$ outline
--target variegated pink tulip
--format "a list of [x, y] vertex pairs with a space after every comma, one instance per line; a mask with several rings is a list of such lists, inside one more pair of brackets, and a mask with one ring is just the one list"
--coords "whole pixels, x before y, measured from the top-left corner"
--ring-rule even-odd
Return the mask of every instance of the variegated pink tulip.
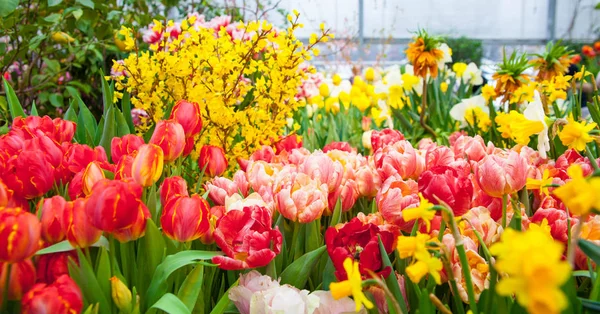
[[309, 175], [313, 179], [317, 179], [321, 182], [326, 183], [328, 187], [328, 192], [334, 192], [338, 187], [342, 181], [344, 173], [343, 165], [338, 161], [334, 161], [326, 154], [317, 150], [316, 152], [306, 158], [301, 168], [302, 172]]
[[494, 148], [491, 145], [490, 148], [486, 147], [482, 137], [478, 135], [472, 137], [465, 135], [457, 138], [452, 147], [455, 155], [458, 157], [466, 158], [470, 160], [479, 161], [489, 154], [488, 149]]
[[475, 170], [475, 174], [478, 183], [482, 190], [489, 195], [495, 197], [512, 194], [520, 190], [525, 186], [527, 175], [528, 165], [524, 157], [513, 151], [501, 155], [497, 154], [487, 156], [481, 160]]
[[398, 226], [401, 230], [409, 232], [414, 224], [414, 221], [407, 222], [403, 219], [402, 210], [409, 208], [417, 207], [419, 205], [420, 201], [418, 194], [418, 187], [416, 182], [410, 179], [406, 181], [398, 180], [394, 178], [390, 178], [384, 182], [382, 187], [376, 197], [377, 206], [380, 213], [381, 213], [385, 220]]
[[374, 155], [376, 166], [381, 176], [384, 181], [395, 174], [399, 174], [404, 179], [413, 178], [417, 169], [417, 155], [415, 150], [408, 141], [402, 140], [386, 146], [376, 151]]
[[342, 201], [341, 202], [342, 211], [346, 212], [352, 208], [359, 196], [358, 185], [353, 179], [343, 180], [343, 181], [339, 187], [333, 192], [329, 194], [328, 198], [329, 208], [327, 215], [330, 215], [334, 209], [338, 200]]
[[249, 185], [244, 172], [240, 170], [234, 174], [233, 180], [223, 177], [215, 177], [205, 185], [205, 189], [208, 191], [208, 195], [215, 205], [225, 205], [225, 199], [227, 196], [231, 196], [235, 194], [241, 193], [244, 197], [247, 196], [248, 192]]
[[358, 189], [360, 196], [371, 198], [375, 197], [380, 188], [382, 183], [381, 178], [376, 170], [373, 166], [369, 165], [365, 165], [356, 170], [356, 181]]
[[493, 243], [499, 241], [499, 239], [503, 229], [499, 223], [491, 217], [490, 212], [486, 207], [481, 206], [473, 208], [463, 215], [459, 227], [461, 229], [461, 233], [476, 242], [479, 241], [475, 232], [476, 230], [481, 236], [483, 241], [488, 247]]
[[298, 173], [295, 177], [291, 185], [283, 188], [275, 195], [275, 199], [276, 205], [280, 213], [286, 218], [292, 221], [297, 221], [301, 223], [308, 223], [320, 218], [323, 213], [327, 208], [327, 185], [317, 180], [312, 179], [307, 175], [303, 173]]

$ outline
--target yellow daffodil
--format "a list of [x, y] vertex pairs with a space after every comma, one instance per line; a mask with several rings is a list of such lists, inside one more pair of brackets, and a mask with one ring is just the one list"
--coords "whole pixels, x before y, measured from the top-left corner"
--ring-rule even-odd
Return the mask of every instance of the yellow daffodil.
[[589, 76], [593, 77], [593, 74], [585, 69], [585, 65], [583, 66], [582, 66], [581, 70], [573, 75], [573, 79], [576, 80], [581, 80], [586, 77]]
[[443, 81], [440, 85], [440, 90], [443, 92], [441, 93], [446, 93], [448, 89], [448, 83], [444, 81], [444, 83]]
[[571, 266], [562, 259], [564, 248], [562, 244], [554, 240], [546, 227], [532, 224], [526, 232], [519, 232], [509, 228], [501, 236], [501, 240], [490, 247], [490, 252], [497, 257], [495, 267], [503, 275], [496, 288], [496, 293], [505, 296], [515, 295], [518, 303], [527, 309], [529, 313], [560, 313], [567, 305], [567, 299], [560, 287], [571, 277]]
[[342, 81], [342, 79], [340, 75], [338, 74], [334, 74], [332, 78], [333, 83], [335, 86], [339, 86]]
[[462, 78], [462, 77], [464, 73], [467, 68], [467, 64], [462, 62], [457, 62], [453, 64], [452, 69], [455, 73], [457, 78]]
[[407, 258], [413, 256], [418, 252], [426, 252], [427, 248], [426, 243], [430, 240], [430, 236], [427, 234], [423, 234], [417, 233], [417, 235], [413, 237], [406, 236], [402, 236], [398, 237], [397, 241], [397, 245], [396, 247], [398, 251], [400, 258]]
[[586, 179], [583, 175], [583, 169], [577, 164], [573, 164], [566, 170], [571, 179], [560, 187], [556, 188], [552, 193], [557, 196], [574, 215], [584, 215], [589, 213], [592, 208], [600, 209], [600, 178], [596, 177]]
[[371, 82], [374, 81], [375, 77], [375, 71], [372, 67], [368, 67], [365, 71], [365, 72], [364, 76], [366, 80]]
[[328, 97], [330, 93], [330, 91], [329, 87], [326, 83], [322, 83], [319, 87], [319, 92], [322, 97]]
[[418, 207], [405, 209], [402, 211], [403, 219], [408, 222], [409, 221], [420, 219], [425, 223], [428, 231], [430, 230], [431, 226], [431, 221], [435, 215], [435, 211], [432, 209], [434, 205], [426, 199], [425, 199], [421, 193], [419, 193], [420, 203]]
[[549, 177], [549, 170], [545, 168], [542, 178], [540, 179], [527, 178], [526, 188], [529, 190], [540, 190], [540, 192], [544, 195], [549, 195], [549, 187], [553, 182], [553, 177]]
[[494, 100], [497, 95], [493, 86], [486, 84], [486, 85], [482, 87], [482, 92], [481, 94], [484, 98], [487, 104], [490, 100]]
[[495, 121], [498, 125], [498, 130], [504, 138], [512, 138], [517, 144], [526, 145], [529, 143], [531, 135], [541, 133], [544, 129], [544, 124], [540, 121], [533, 121], [528, 119], [522, 114], [513, 110], [508, 113], [500, 113], [496, 116]]
[[575, 121], [569, 117], [568, 122], [558, 134], [562, 144], [578, 151], [582, 151], [586, 149], [586, 144], [595, 140], [590, 136], [589, 132], [595, 128], [597, 124], [593, 122], [588, 125], [586, 121], [580, 122]]
[[463, 100], [450, 109], [450, 116], [455, 120], [461, 122], [462, 127], [469, 125], [473, 127], [477, 126], [481, 131], [487, 131], [491, 125], [491, 121], [489, 117], [489, 109], [483, 96], [477, 95]]
[[556, 88], [559, 89], [565, 90], [569, 88], [570, 86], [570, 81], [572, 77], [571, 75], [558, 75], [553, 78], [553, 84], [554, 82]]
[[430, 274], [434, 279], [437, 284], [441, 284], [441, 280], [440, 273], [443, 267], [443, 265], [439, 258], [431, 256], [430, 252], [418, 252], [415, 254], [416, 262], [412, 264], [406, 268], [406, 273], [411, 281], [418, 284], [425, 275]]
[[361, 275], [359, 269], [359, 263], [354, 261], [350, 258], [346, 258], [343, 264], [348, 279], [340, 282], [331, 283], [329, 288], [334, 299], [338, 300], [344, 297], [352, 296], [356, 305], [356, 312], [360, 311], [362, 304], [368, 309], [373, 308], [373, 303], [367, 298], [363, 292]]

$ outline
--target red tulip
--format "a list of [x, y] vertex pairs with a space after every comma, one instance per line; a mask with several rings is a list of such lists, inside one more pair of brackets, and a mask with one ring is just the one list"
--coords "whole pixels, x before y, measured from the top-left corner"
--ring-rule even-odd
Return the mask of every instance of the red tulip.
[[268, 209], [260, 206], [256, 206], [245, 207], [241, 210], [232, 210], [228, 212], [218, 221], [217, 226], [213, 234], [214, 239], [217, 245], [222, 249], [226, 256], [217, 256], [212, 258], [212, 262], [216, 264], [221, 268], [227, 270], [238, 270], [265, 266], [281, 252], [282, 236], [277, 226], [274, 230], [271, 226], [271, 216]]
[[38, 282], [43, 283], [50, 284], [63, 275], [69, 275], [68, 266], [68, 260], [71, 259], [76, 262], [78, 257], [75, 251], [64, 252], [47, 254], [40, 255], [37, 260], [37, 278]]
[[58, 168], [63, 160], [63, 152], [61, 147], [49, 137], [44, 135], [39, 136], [31, 139], [24, 142], [23, 151], [31, 151], [35, 152], [39, 154], [43, 153], [37, 157], [42, 157], [46, 159], [54, 168]]
[[186, 157], [191, 154], [192, 151], [193, 153], [195, 146], [196, 148], [196, 142], [194, 137], [187, 137], [186, 140], [185, 146], [182, 155], [184, 157]]
[[21, 261], [30, 257], [39, 249], [41, 233], [41, 224], [35, 215], [18, 208], [6, 208], [0, 211], [0, 261], [12, 263]]
[[595, 57], [596, 53], [592, 47], [588, 45], [584, 45], [582, 48], [582, 53], [586, 56], [590, 58], [591, 58]]
[[116, 230], [128, 228], [138, 220], [139, 210], [145, 206], [141, 200], [142, 192], [142, 187], [138, 184], [134, 182], [126, 182], [113, 180], [103, 179], [94, 186], [85, 206], [85, 211], [92, 226], [104, 231], [111, 233]]
[[76, 123], [58, 118], [53, 120], [47, 116], [42, 117], [30, 116], [25, 118], [21, 117], [14, 118], [12, 129], [22, 130], [28, 134], [29, 134], [30, 138], [36, 136], [41, 133], [51, 138], [57, 143], [70, 142], [74, 135], [76, 128]]
[[151, 187], [160, 177], [162, 175], [164, 159], [164, 155], [162, 150], [159, 146], [152, 144], [143, 144], [139, 149], [131, 167], [132, 174], [134, 181], [144, 187]]
[[195, 194], [190, 197], [184, 197], [173, 198], [165, 204], [160, 220], [163, 232], [170, 238], [179, 242], [188, 242], [199, 238], [208, 231], [209, 227], [210, 209], [208, 202], [198, 195]]
[[490, 155], [481, 160], [475, 170], [475, 176], [479, 185], [484, 192], [493, 197], [500, 197], [514, 193], [520, 190], [525, 186], [527, 178], [528, 166], [526, 159], [514, 151], [510, 151], [507, 155]]
[[[30, 290], [34, 285], [36, 281], [36, 270], [30, 259], [28, 259], [12, 264], [10, 273], [8, 291], [8, 300], [20, 300], [26, 292]], [[6, 283], [7, 275], [8, 263], [4, 263], [0, 262], [0, 282]], [[0, 301], [2, 301], [2, 297], [4, 294], [4, 284], [0, 285]]]
[[326, 153], [331, 150], [338, 150], [351, 153], [355, 153], [356, 149], [350, 146], [351, 145], [347, 142], [333, 142], [328, 144], [323, 147], [322, 151]]
[[577, 54], [577, 55], [572, 56], [570, 62], [573, 64], [578, 64], [580, 63], [582, 59], [581, 55]]
[[174, 177], [169, 177], [164, 180], [160, 188], [161, 205], [165, 206], [170, 199], [174, 197], [188, 196], [187, 182], [183, 178], [179, 176], [172, 176]]
[[83, 191], [83, 175], [84, 171], [79, 171], [81, 172], [76, 173], [70, 181], [69, 185], [68, 186], [68, 192], [70, 199], [74, 199], [86, 196]]
[[164, 160], [167, 162], [173, 161], [182, 155], [184, 149], [186, 144], [185, 134], [182, 126], [178, 123], [172, 120], [162, 120], [157, 123], [153, 135], [148, 143], [158, 145], [164, 151]]
[[371, 134], [371, 141], [372, 151], [374, 152], [383, 147], [387, 145], [393, 144], [397, 142], [405, 139], [404, 135], [400, 131], [391, 129], [387, 128], [389, 129], [384, 129], [380, 131], [374, 130]]
[[89, 163], [83, 173], [82, 178], [82, 188], [85, 195], [90, 195], [93, 187], [97, 182], [104, 179], [105, 177], [104, 173], [97, 161]]
[[205, 173], [212, 177], [220, 175], [224, 173], [227, 168], [228, 164], [225, 154], [222, 148], [210, 145], [206, 145], [201, 148], [198, 164], [201, 169], [205, 169]]
[[43, 239], [49, 244], [55, 244], [65, 239], [65, 233], [61, 225], [61, 221], [63, 216], [64, 210], [67, 203], [63, 197], [59, 195], [47, 198], [40, 202], [41, 218], [41, 234]]
[[132, 168], [135, 157], [136, 153], [138, 152], [135, 152], [131, 154], [133, 155], [125, 155], [121, 157], [115, 168], [115, 180], [119, 180], [123, 181], [127, 179], [129, 179], [133, 180]]
[[45, 159], [43, 151], [22, 151], [16, 158], [11, 160], [7, 165], [3, 179], [6, 185], [17, 195], [29, 199], [35, 198], [43, 195], [51, 189], [54, 183], [54, 167]]
[[64, 210], [62, 222], [62, 228], [65, 230], [67, 239], [73, 247], [86, 248], [97, 242], [102, 234], [102, 231], [98, 229], [91, 224], [85, 211], [86, 205], [86, 199], [83, 198], [79, 198], [67, 203]]
[[98, 161], [102, 169], [113, 171], [114, 166], [109, 164], [105, 149], [101, 146], [93, 148], [86, 145], [80, 144], [71, 144], [66, 151], [64, 157], [64, 163], [66, 164], [66, 168], [73, 173], [77, 173], [85, 169], [91, 161]]
[[172, 119], [178, 123], [182, 126], [186, 137], [191, 137], [199, 134], [202, 128], [202, 123], [200, 107], [198, 103], [192, 102], [185, 100], [180, 100], [174, 105], [169, 119]]
[[8, 188], [3, 182], [0, 178], [0, 209], [6, 207], [9, 203], [13, 196], [13, 191], [9, 189]]
[[470, 179], [456, 169], [445, 166], [436, 166], [422, 173], [418, 180], [419, 190], [423, 195], [427, 199], [434, 204], [447, 204], [454, 213], [455, 216], [461, 216], [470, 209], [473, 196], [473, 185]]
[[123, 156], [128, 155], [138, 150], [140, 146], [144, 144], [144, 139], [136, 135], [129, 134], [120, 138], [114, 137], [111, 141], [111, 157], [114, 164], [118, 163]]
[[62, 275], [53, 283], [49, 285], [42, 283], [36, 284], [31, 290], [26, 293], [21, 302], [21, 311], [25, 314], [52, 313], [80, 313], [83, 308], [83, 299], [81, 291], [75, 282], [67, 275]]
[[344, 259], [351, 258], [359, 261], [359, 269], [363, 278], [371, 278], [367, 270], [374, 272], [386, 278], [390, 274], [392, 269], [389, 267], [384, 267], [381, 259], [381, 255], [379, 247], [379, 239], [380, 237], [385, 249], [388, 254], [393, 251], [395, 237], [392, 232], [381, 230], [377, 225], [370, 223], [363, 224], [358, 218], [354, 218], [340, 227], [329, 227], [325, 234], [325, 241], [328, 253], [336, 270], [335, 274], [338, 280], [347, 280], [347, 274], [343, 267]]
[[119, 242], [123, 243], [136, 240], [144, 236], [146, 227], [146, 220], [152, 217], [147, 207], [143, 204], [138, 210], [136, 219], [132, 225], [123, 229], [115, 230], [112, 234]]
[[282, 137], [275, 143], [274, 144], [276, 151], [277, 154], [280, 154], [285, 151], [289, 153], [290, 152], [295, 149], [303, 146], [302, 139], [301, 137], [294, 133], [287, 136], [283, 137]]

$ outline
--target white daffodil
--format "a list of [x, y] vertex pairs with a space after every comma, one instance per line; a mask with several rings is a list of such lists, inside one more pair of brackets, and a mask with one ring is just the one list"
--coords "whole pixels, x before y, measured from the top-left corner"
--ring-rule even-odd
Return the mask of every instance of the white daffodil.
[[522, 112], [526, 119], [533, 121], [539, 121], [543, 124], [544, 128], [538, 135], [538, 143], [537, 148], [539, 152], [541, 158], [547, 158], [546, 152], [550, 150], [550, 143], [548, 133], [548, 126], [545, 121], [546, 117], [540, 95], [536, 89], [534, 96], [534, 100], [526, 105], [526, 109]]
[[482, 71], [479, 69], [475, 63], [471, 62], [467, 66], [462, 76], [463, 82], [475, 86], [483, 84], [483, 82]]
[[438, 61], [438, 68], [442, 70], [445, 64], [445, 63], [449, 63], [452, 62], [452, 51], [450, 47], [445, 43], [443, 43], [437, 48], [440, 49], [443, 53], [443, 57], [442, 59]]
[[330, 97], [338, 97], [338, 96], [341, 92], [345, 92], [349, 94], [352, 88], [352, 82], [351, 84], [349, 80], [342, 80], [340, 84], [336, 86], [337, 85], [329, 85], [330, 87]]
[[478, 95], [463, 100], [459, 103], [454, 106], [450, 111], [450, 116], [455, 120], [461, 122], [461, 127], [467, 126], [467, 120], [466, 118], [467, 112], [471, 112], [477, 108], [489, 116], [489, 109], [483, 96]]
[[[400, 80], [404, 83], [411, 80], [409, 80], [405, 79], [407, 74], [418, 79], [418, 81], [415, 80], [415, 84], [412, 84], [412, 87], [418, 95], [421, 95], [423, 91], [423, 78], [415, 76], [414, 72], [414, 68], [412, 65], [408, 64], [405, 67], [405, 71]], [[405, 91], [409, 91], [411, 89], [405, 87]]]

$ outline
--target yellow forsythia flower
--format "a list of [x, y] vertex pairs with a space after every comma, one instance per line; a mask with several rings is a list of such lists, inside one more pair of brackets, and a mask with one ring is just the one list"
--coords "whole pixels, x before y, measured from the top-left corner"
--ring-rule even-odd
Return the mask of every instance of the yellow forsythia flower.
[[496, 286], [496, 293], [505, 296], [515, 295], [518, 303], [527, 309], [529, 313], [542, 314], [560, 313], [567, 305], [567, 299], [560, 287], [571, 277], [571, 269], [569, 263], [562, 260], [563, 250], [563, 245], [552, 238], [547, 227], [547, 222], [545, 218], [541, 226], [532, 223], [526, 232], [519, 232], [509, 228], [505, 230], [501, 237], [501, 241], [491, 246], [490, 252], [497, 257], [495, 266], [499, 272], [505, 275]]

